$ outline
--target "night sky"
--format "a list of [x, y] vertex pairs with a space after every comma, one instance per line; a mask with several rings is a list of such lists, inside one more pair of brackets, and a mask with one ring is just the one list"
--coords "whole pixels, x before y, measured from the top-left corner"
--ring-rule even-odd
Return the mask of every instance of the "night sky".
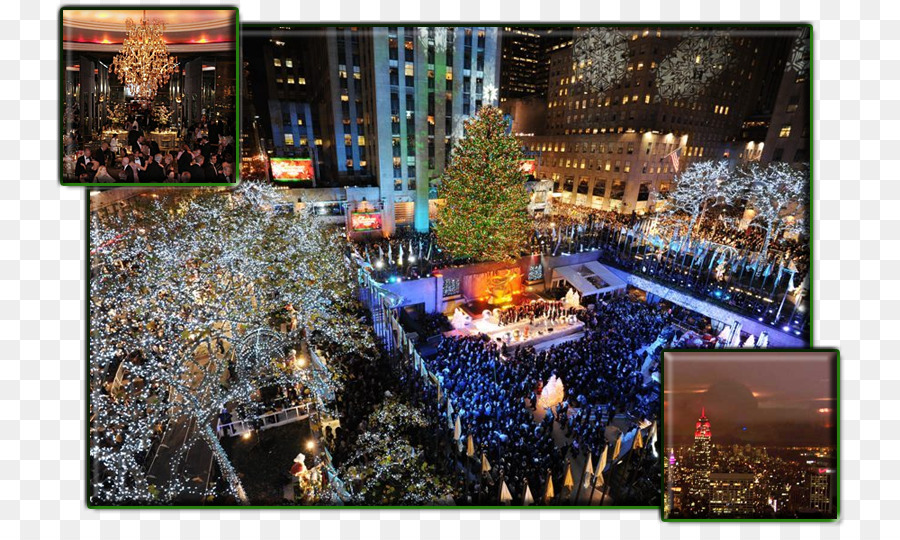
[[780, 352], [703, 353], [685, 352], [666, 353], [664, 368], [665, 402], [665, 419], [664, 434], [667, 446], [691, 444], [695, 425], [703, 406], [710, 421], [713, 444], [745, 444], [773, 446], [834, 445], [836, 436], [836, 398], [834, 353]]

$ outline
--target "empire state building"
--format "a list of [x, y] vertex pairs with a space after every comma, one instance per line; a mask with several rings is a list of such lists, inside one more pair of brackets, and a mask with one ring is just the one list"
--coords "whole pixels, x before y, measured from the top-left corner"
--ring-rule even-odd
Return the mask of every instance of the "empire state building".
[[709, 420], [705, 414], [705, 408], [702, 408], [700, 417], [696, 423], [693, 447], [693, 458], [692, 491], [696, 495], [696, 500], [693, 505], [696, 512], [705, 514], [708, 508], [709, 494], [709, 484], [711, 449], [711, 428]]

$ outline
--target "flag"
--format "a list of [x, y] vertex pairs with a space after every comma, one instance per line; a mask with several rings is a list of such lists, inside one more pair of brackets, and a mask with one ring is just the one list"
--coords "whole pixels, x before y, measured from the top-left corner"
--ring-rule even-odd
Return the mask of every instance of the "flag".
[[466, 453], [468, 457], [472, 457], [475, 455], [474, 442], [471, 434], [470, 433], [467, 437], [467, 442]]
[[504, 480], [501, 483], [499, 499], [501, 504], [507, 505], [511, 503], [513, 499], [511, 494]]
[[534, 504], [534, 499], [530, 490], [530, 488], [526, 482], [525, 490], [523, 498], [523, 506], [529, 506]]
[[591, 477], [593, 473], [592, 455], [589, 453], [588, 459], [587, 459], [582, 477], [582, 487], [586, 488], [590, 485]]
[[481, 461], [481, 474], [483, 475], [491, 471], [491, 466], [487, 459], [485, 454], [483, 453], [482, 452]]
[[543, 504], [547, 505], [551, 502], [555, 496], [555, 493], [552, 478], [548, 471], [547, 483], [542, 500]]
[[678, 147], [672, 152], [663, 158], [663, 160], [668, 159], [670, 160], [675, 173], [679, 172], [680, 163], [680, 159], [678, 154], [682, 151], [684, 147]]
[[620, 433], [616, 440], [612, 457], [612, 461], [616, 461], [620, 454], [623, 435]]
[[453, 436], [454, 440], [459, 441], [461, 438], [461, 424], [458, 414], [455, 419], [454, 425], [453, 428], [454, 432]]
[[563, 486], [570, 491], [574, 486], [574, 481], [571, 466], [571, 461], [567, 462], [567, 466], [563, 482]]
[[644, 444], [641, 430], [638, 428], [635, 435], [632, 448], [635, 449], [644, 447]]
[[594, 475], [596, 479], [596, 486], [603, 486], [604, 484], [603, 472], [606, 466], [607, 458], [608, 446], [604, 446], [604, 448], [599, 460], [598, 461]]

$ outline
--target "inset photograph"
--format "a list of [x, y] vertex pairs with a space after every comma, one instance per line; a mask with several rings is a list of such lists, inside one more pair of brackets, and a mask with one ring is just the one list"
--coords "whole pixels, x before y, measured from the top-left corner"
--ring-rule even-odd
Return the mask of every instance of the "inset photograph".
[[836, 520], [839, 503], [838, 398], [839, 354], [836, 350], [729, 350], [664, 352], [663, 475], [662, 520]]
[[199, 10], [183, 8], [161, 9], [62, 9], [61, 13], [61, 78], [60, 91], [61, 123], [61, 184], [66, 185], [109, 186], [128, 185], [160, 186], [174, 184], [199, 185], [223, 185], [237, 182], [237, 102], [238, 8]]

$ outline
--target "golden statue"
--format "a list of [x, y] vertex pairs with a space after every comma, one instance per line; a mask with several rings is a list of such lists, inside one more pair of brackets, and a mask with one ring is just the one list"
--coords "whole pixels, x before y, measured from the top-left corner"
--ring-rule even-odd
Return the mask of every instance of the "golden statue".
[[509, 269], [498, 272], [489, 278], [490, 285], [489, 290], [490, 297], [489, 304], [494, 305], [500, 305], [512, 302], [513, 296], [513, 289], [512, 284], [518, 277], [518, 272], [512, 269]]

